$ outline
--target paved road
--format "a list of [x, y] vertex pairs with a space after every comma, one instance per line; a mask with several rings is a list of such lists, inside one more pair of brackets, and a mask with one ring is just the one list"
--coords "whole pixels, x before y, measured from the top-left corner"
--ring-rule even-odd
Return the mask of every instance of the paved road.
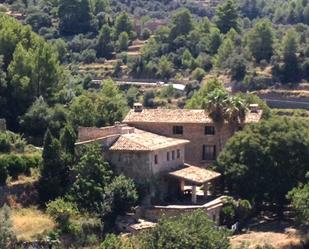
[[[165, 83], [161, 81], [153, 82], [133, 81], [126, 81], [114, 80], [117, 85], [127, 85], [144, 86], [153, 87], [157, 86], [161, 87], [165, 86], [172, 85], [174, 89], [181, 90], [182, 92], [185, 88], [185, 85], [181, 84], [177, 84], [171, 83], [165, 84]], [[102, 80], [92, 80], [93, 83], [101, 84]]]

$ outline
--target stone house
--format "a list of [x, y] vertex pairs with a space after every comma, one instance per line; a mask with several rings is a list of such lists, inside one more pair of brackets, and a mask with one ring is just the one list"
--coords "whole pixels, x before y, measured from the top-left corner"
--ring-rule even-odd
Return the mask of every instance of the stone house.
[[[201, 166], [205, 166], [214, 161], [228, 139], [234, 134], [236, 130], [242, 129], [241, 125], [235, 129], [235, 127], [226, 122], [224, 123], [223, 127], [219, 127], [214, 123], [205, 110], [179, 109], [144, 109], [141, 104], [136, 104], [133, 109], [129, 111], [123, 122], [133, 127], [146, 131], [173, 138], [190, 140], [185, 147], [185, 162], [191, 164]], [[247, 114], [244, 123], [245, 124], [257, 122], [261, 119], [262, 111], [258, 109], [258, 105], [251, 105], [250, 110]]]
[[96, 142], [102, 147], [102, 155], [112, 166], [118, 174], [123, 174], [135, 180], [136, 183], [142, 185], [149, 194], [149, 199], [164, 199], [168, 194], [170, 181], [166, 180], [168, 173], [174, 170], [178, 170], [184, 166], [184, 162], [185, 144], [189, 143], [189, 140], [171, 138], [144, 131], [122, 124], [118, 124], [114, 126], [99, 128], [87, 128], [83, 127], [79, 128], [79, 138], [76, 144], [77, 148], [79, 146]]
[[100, 128], [90, 127], [92, 128], [79, 127], [79, 136], [77, 144], [76, 142], [77, 151], [80, 146], [93, 143], [98, 143], [102, 148], [102, 155], [111, 165], [118, 174], [122, 174], [133, 179], [142, 188], [145, 193], [145, 203], [151, 203], [158, 202], [165, 200], [169, 197], [176, 198], [179, 194], [184, 192], [185, 184], [192, 186], [192, 202], [197, 204], [197, 186], [202, 186], [205, 196], [207, 197], [209, 184], [216, 178], [220, 176], [218, 173], [187, 164], [185, 162], [185, 147], [189, 142], [188, 140], [163, 136], [152, 133], [122, 124], [117, 124], [114, 126]]

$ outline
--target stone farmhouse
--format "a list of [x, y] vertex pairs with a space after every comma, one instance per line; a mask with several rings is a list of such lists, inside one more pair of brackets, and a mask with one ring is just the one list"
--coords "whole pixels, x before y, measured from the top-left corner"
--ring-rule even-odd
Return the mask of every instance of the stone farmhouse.
[[[118, 123], [113, 126], [100, 128], [90, 127], [80, 127], [77, 147], [95, 142], [100, 144], [102, 148], [102, 154], [105, 158], [119, 174], [123, 174], [135, 180], [137, 184], [143, 188], [146, 197], [144, 201], [145, 204], [158, 203], [165, 201], [170, 201], [186, 193], [190, 195], [191, 203], [198, 204], [198, 191], [202, 192], [203, 197], [207, 197], [214, 183], [220, 174], [207, 169], [203, 167], [214, 160], [228, 138], [232, 136], [235, 130], [231, 129], [227, 123], [219, 130], [204, 110], [197, 110], [143, 109], [142, 104], [135, 104], [133, 109], [126, 116], [122, 123]], [[257, 105], [253, 105], [246, 116], [245, 123], [258, 122], [262, 114]]]
[[[196, 110], [144, 109], [141, 104], [135, 104], [133, 109], [128, 113], [122, 123], [117, 123], [113, 126], [100, 128], [92, 127], [80, 127], [76, 147], [78, 153], [81, 146], [97, 142], [102, 147], [102, 155], [110, 164], [117, 173], [126, 175], [134, 180], [143, 193], [144, 198], [141, 206], [137, 208], [133, 216], [119, 217], [117, 223], [120, 231], [133, 233], [151, 227], [164, 215], [165, 217], [172, 216], [198, 209], [203, 209], [218, 225], [220, 218], [220, 212], [225, 198], [216, 192], [216, 181], [220, 177], [219, 173], [209, 170], [205, 167], [216, 158], [223, 146], [236, 130], [241, 129], [243, 125], [236, 129], [227, 123], [220, 127], [216, 126], [204, 110]], [[251, 105], [243, 124], [258, 122], [262, 114], [257, 105]]]

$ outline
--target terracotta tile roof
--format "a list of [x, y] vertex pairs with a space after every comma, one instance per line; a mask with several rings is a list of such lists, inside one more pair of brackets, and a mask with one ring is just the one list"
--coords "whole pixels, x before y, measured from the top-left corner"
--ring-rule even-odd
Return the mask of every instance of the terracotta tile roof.
[[219, 177], [221, 174], [214, 171], [209, 170], [199, 167], [186, 164], [186, 167], [169, 173], [171, 176], [186, 180], [187, 181], [200, 185], [206, 183], [206, 182]]
[[[205, 110], [201, 109], [144, 109], [140, 112], [135, 112], [134, 110], [130, 110], [130, 111], [127, 115], [123, 121], [123, 123], [129, 123], [127, 124], [134, 123], [213, 123], [212, 119], [210, 118], [208, 114]], [[262, 110], [257, 113], [251, 113], [251, 112], [247, 114], [245, 122], [247, 123], [258, 122], [261, 118]]]
[[189, 140], [177, 139], [171, 138], [154, 134], [149, 132], [146, 132], [135, 128], [134, 133], [121, 135], [115, 143], [111, 146], [109, 150], [114, 151], [152, 151], [163, 148], [179, 145], [189, 143]]

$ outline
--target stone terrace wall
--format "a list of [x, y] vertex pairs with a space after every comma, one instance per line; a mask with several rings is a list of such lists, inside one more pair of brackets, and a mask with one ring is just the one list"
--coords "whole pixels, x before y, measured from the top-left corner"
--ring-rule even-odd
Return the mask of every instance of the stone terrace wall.
[[6, 129], [6, 120], [4, 119], [0, 119], [0, 131], [5, 131]]

